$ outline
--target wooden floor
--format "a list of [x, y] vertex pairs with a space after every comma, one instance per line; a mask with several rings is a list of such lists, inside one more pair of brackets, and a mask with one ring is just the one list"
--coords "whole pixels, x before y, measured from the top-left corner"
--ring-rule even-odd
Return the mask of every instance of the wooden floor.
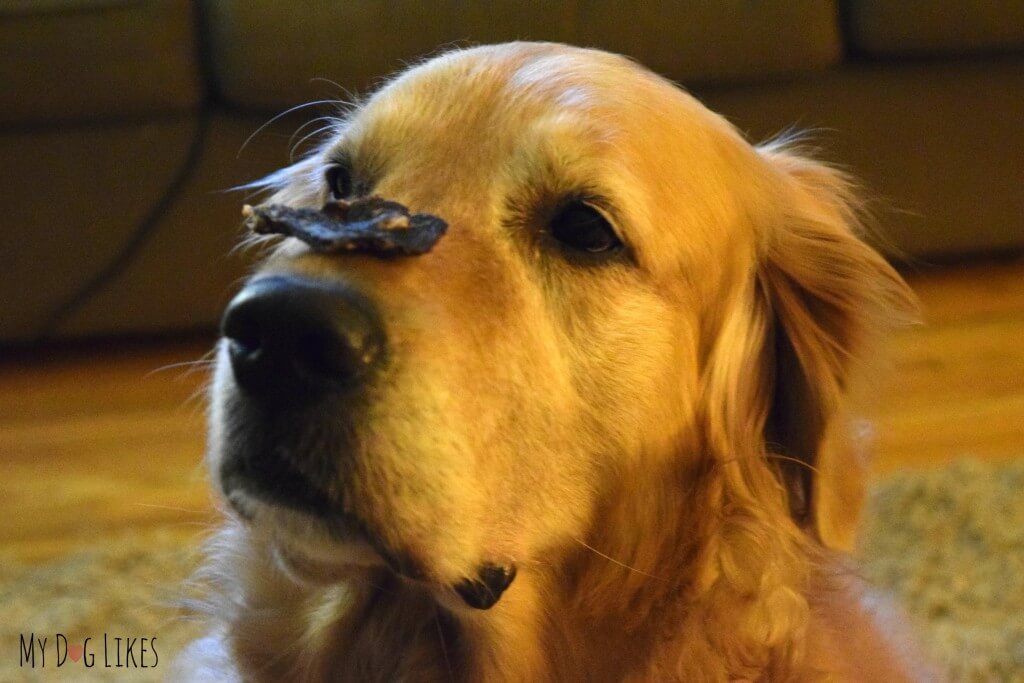
[[[0, 360], [0, 545], [0, 551], [26, 561], [41, 561], [128, 532], [163, 530], [189, 540], [216, 519], [202, 466], [204, 406], [201, 394], [206, 375], [203, 367], [177, 366], [202, 357], [210, 341], [127, 345]], [[924, 305], [926, 324], [899, 334], [891, 346], [892, 370], [871, 391], [872, 405], [863, 410], [877, 426], [876, 472], [938, 465], [965, 454], [987, 459], [1024, 457], [1024, 262], [1016, 261], [907, 274]]]

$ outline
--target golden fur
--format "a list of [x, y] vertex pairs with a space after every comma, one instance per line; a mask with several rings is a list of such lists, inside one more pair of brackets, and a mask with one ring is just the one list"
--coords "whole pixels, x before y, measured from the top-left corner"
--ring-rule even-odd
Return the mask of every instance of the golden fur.
[[[446, 53], [405, 72], [344, 118], [322, 149], [272, 178], [275, 202], [317, 207], [326, 199], [322, 165], [341, 148], [382, 196], [447, 219], [450, 232], [429, 255], [399, 260], [313, 254], [293, 239], [282, 242], [259, 270], [344, 279], [376, 302], [388, 332], [392, 364], [361, 421], [359, 452], [337, 455], [351, 463], [343, 481], [331, 482], [359, 517], [426, 570], [422, 582], [397, 578], [366, 548], [334, 545], [312, 518], [262, 507], [251, 524], [230, 516], [209, 557], [211, 632], [177, 661], [184, 677], [209, 680], [510, 681], [899, 680], [917, 675], [876, 610], [870, 610], [836, 546], [848, 543], [859, 500], [862, 463], [844, 444], [846, 395], [874, 336], [913, 314], [912, 295], [892, 268], [860, 239], [859, 203], [844, 175], [780, 143], [752, 147], [727, 122], [663, 79], [616, 55], [552, 44], [515, 43]], [[573, 192], [597, 196], [631, 251], [631, 260], [591, 267], [567, 263], [539, 240], [545, 208]], [[515, 560], [519, 577], [492, 610], [470, 610], [447, 588], [481, 562]], [[222, 356], [213, 387], [209, 459], [215, 472], [224, 433], [219, 405], [232, 377]]]

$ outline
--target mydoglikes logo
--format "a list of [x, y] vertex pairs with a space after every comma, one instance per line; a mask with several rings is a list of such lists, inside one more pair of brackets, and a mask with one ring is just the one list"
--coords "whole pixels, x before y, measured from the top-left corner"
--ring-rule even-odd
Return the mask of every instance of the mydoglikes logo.
[[20, 666], [25, 669], [41, 669], [80, 666], [87, 668], [99, 667], [113, 669], [143, 669], [156, 667], [159, 663], [156, 637], [136, 637], [103, 633], [102, 638], [87, 637], [80, 642], [70, 642], [63, 633], [47, 634], [28, 633], [20, 635]]

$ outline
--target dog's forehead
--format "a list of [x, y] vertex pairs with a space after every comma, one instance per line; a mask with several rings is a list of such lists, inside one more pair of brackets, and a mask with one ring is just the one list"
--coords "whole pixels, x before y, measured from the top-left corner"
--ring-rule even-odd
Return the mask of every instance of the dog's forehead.
[[608, 138], [635, 125], [638, 105], [655, 102], [659, 108], [673, 107], [673, 88], [646, 70], [621, 57], [597, 51], [550, 44], [521, 43], [450, 52], [408, 70], [373, 96], [352, 120], [348, 130], [349, 143], [377, 155], [389, 148], [402, 151], [444, 143], [486, 142], [488, 149], [498, 151], [516, 143], [533, 122], [555, 117], [578, 128], [578, 136]]
[[407, 146], [440, 138], [463, 144], [469, 139], [485, 142], [491, 149], [501, 148], [503, 142], [514, 143], [532, 121], [555, 116], [579, 126], [582, 132], [608, 138], [619, 132], [619, 143], [662, 148], [668, 138], [701, 140], [711, 137], [735, 137], [731, 126], [679, 87], [629, 59], [602, 51], [548, 43], [514, 43], [451, 51], [408, 70], [377, 92], [353, 118], [350, 137], [367, 139], [368, 146], [380, 146], [380, 142]]
[[[619, 55], [555, 44], [521, 43], [450, 52], [410, 69], [379, 91], [353, 116], [339, 141], [362, 167], [375, 170], [390, 183], [411, 203], [427, 203], [439, 211], [446, 207], [432, 203], [440, 199], [500, 198], [517, 183], [552, 180], [555, 191], [602, 190], [621, 206], [635, 229], [628, 237], [645, 252], [644, 242], [655, 241], [673, 253], [710, 251], [721, 240], [715, 237], [720, 227], [734, 222], [736, 185], [738, 167], [752, 168], [750, 148], [729, 124], [672, 83]], [[509, 180], [509, 168], [520, 177]]]

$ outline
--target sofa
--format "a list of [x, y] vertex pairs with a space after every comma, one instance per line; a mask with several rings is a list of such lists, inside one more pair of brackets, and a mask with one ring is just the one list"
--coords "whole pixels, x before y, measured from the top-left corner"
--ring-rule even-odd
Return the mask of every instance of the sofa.
[[[523, 2], [515, 0], [472, 1], [356, 0], [347, 2], [260, 0], [0, 0], [0, 105], [0, 186], [2, 267], [0, 271], [0, 345], [32, 345], [46, 340], [211, 330], [252, 257], [233, 248], [240, 234], [239, 208], [246, 192], [229, 190], [281, 166], [311, 143], [302, 140], [341, 99], [368, 92], [401, 66], [448, 46], [525, 39], [561, 41], [625, 53], [683, 85], [757, 141], [794, 127], [811, 131], [823, 157], [853, 170], [871, 193], [884, 231], [874, 239], [893, 257], [921, 264], [1024, 248], [1024, 3], [1019, 0], [688, 0]], [[287, 109], [322, 99], [272, 120]]]

